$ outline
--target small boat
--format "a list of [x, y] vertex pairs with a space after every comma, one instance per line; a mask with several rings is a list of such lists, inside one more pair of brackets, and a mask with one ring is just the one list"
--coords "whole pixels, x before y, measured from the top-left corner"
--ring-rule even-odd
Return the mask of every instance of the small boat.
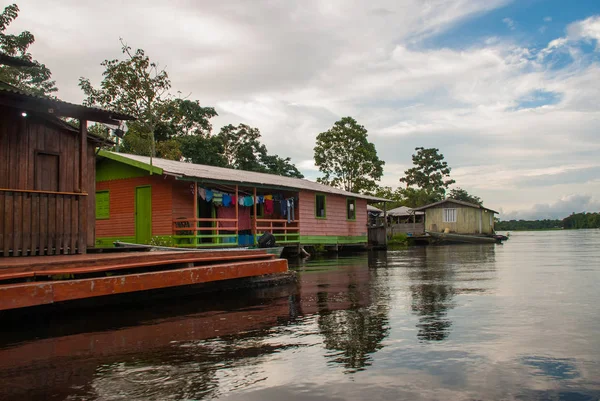
[[494, 237], [489, 236], [477, 235], [472, 235], [449, 233], [425, 232], [439, 242], [469, 243], [498, 243], [502, 240]]
[[278, 258], [280, 257], [283, 251], [284, 247], [257, 248], [253, 247], [240, 247], [218, 248], [207, 248], [203, 249], [182, 247], [169, 247], [165, 246], [149, 245], [130, 243], [120, 241], [116, 241], [113, 243], [117, 248], [121, 247], [126, 248], [138, 248], [150, 251], [178, 251], [193, 252], [222, 251], [230, 251], [232, 252], [250, 250], [250, 249], [257, 250], [264, 250], [270, 254], [274, 254]]

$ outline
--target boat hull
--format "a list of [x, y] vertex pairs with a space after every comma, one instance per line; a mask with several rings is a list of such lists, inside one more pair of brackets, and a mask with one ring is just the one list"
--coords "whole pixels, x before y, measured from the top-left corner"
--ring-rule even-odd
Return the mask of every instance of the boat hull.
[[427, 234], [437, 241], [441, 242], [464, 243], [474, 243], [476, 244], [487, 243], [491, 244], [500, 242], [499, 240], [493, 237], [471, 235], [448, 233], [443, 233], [427, 232]]

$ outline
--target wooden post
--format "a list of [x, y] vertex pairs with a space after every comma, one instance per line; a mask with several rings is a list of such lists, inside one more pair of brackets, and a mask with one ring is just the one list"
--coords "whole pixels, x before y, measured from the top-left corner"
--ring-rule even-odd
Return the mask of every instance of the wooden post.
[[236, 199], [235, 206], [235, 215], [236, 223], [235, 223], [237, 239], [238, 244], [239, 246], [239, 207], [238, 209], [239, 201], [238, 197], [239, 195], [239, 187], [237, 184], [235, 187], [235, 201]]
[[194, 247], [197, 247], [198, 243], [197, 244], [198, 237], [197, 239], [198, 232], [197, 230], [198, 226], [198, 220], [197, 222], [198, 216], [198, 182], [194, 180], [193, 209], [194, 207], [193, 214], [193, 219], [194, 217], [193, 226], [194, 228], [193, 233], [194, 237], [193, 242]]
[[384, 245], [387, 249], [388, 238], [387, 240], [387, 202], [384, 202], [384, 226], [384, 236], [385, 240]]
[[255, 246], [257, 243], [257, 207], [256, 203], [257, 197], [257, 191], [255, 186], [253, 189], [253, 195], [254, 199], [253, 206], [254, 213], [253, 234], [253, 240]]
[[[80, 122], [80, 154], [79, 191], [81, 193], [87, 193], [87, 120], [81, 119]], [[86, 253], [87, 241], [87, 199], [83, 197], [79, 197], [77, 204], [78, 204], [78, 240], [77, 249], [80, 254]]]

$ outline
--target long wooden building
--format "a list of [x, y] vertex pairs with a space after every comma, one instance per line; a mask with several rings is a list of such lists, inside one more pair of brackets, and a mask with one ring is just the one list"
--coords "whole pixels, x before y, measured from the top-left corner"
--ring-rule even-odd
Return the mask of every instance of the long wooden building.
[[[0, 81], [0, 256], [23, 256], [86, 253], [87, 246], [93, 246], [95, 242], [95, 151], [104, 139], [88, 134], [87, 122], [92, 121], [118, 125], [120, 120], [128, 120], [133, 118], [120, 113], [68, 103], [56, 99], [30, 94]], [[67, 123], [59, 117], [70, 117], [79, 121], [79, 127]]]
[[115, 241], [145, 244], [152, 242], [190, 248], [253, 245], [259, 236], [266, 232], [274, 234], [278, 244], [287, 246], [318, 245], [335, 246], [366, 245], [368, 240], [367, 203], [386, 201], [375, 197], [352, 193], [307, 180], [161, 159], [106, 151], [100, 151], [97, 158], [96, 175], [97, 206], [96, 211], [96, 247], [111, 247]]

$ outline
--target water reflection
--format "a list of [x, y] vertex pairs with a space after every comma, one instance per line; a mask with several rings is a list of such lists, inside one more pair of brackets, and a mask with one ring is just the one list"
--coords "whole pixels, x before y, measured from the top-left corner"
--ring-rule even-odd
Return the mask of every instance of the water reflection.
[[[477, 285], [468, 287], [455, 288], [457, 282], [465, 282], [481, 280], [481, 276], [477, 275], [477, 270], [484, 266], [491, 265], [494, 259], [495, 246], [491, 245], [461, 245], [457, 247], [443, 246], [434, 246], [414, 248], [410, 250], [411, 263], [408, 267], [408, 276], [410, 280], [410, 289], [412, 300], [411, 309], [419, 318], [417, 338], [423, 341], [443, 341], [449, 337], [453, 323], [448, 317], [448, 311], [455, 306], [453, 299], [457, 293], [468, 292], [482, 292], [486, 290]], [[468, 275], [458, 279], [458, 275]], [[483, 279], [489, 279], [487, 273]]]
[[331, 363], [338, 364], [344, 367], [346, 372], [351, 373], [362, 370], [371, 365], [372, 354], [382, 347], [382, 340], [388, 335], [389, 329], [388, 321], [389, 303], [389, 288], [381, 278], [386, 276], [384, 271], [367, 269], [362, 268], [359, 272], [348, 266], [343, 265], [339, 268], [345, 272], [336, 276], [335, 281], [345, 280], [345, 287], [344, 295], [347, 299], [347, 304], [343, 309], [331, 310], [329, 299], [339, 295], [331, 291], [328, 286], [320, 286], [321, 290], [317, 292], [318, 320], [319, 331], [323, 335], [325, 348], [333, 352], [326, 354]]
[[600, 232], [593, 242], [589, 234], [571, 239], [564, 233], [516, 235], [505, 246], [456, 246], [432, 247], [308, 260], [297, 263], [299, 282], [292, 286], [162, 300], [132, 307], [120, 307], [77, 315], [57, 314], [34, 321], [25, 320], [3, 326], [0, 336], [0, 400], [46, 399], [69, 400], [202, 400], [214, 399], [249, 400], [435, 399], [600, 400], [600, 342], [596, 333], [600, 331], [597, 284], [600, 279]]

